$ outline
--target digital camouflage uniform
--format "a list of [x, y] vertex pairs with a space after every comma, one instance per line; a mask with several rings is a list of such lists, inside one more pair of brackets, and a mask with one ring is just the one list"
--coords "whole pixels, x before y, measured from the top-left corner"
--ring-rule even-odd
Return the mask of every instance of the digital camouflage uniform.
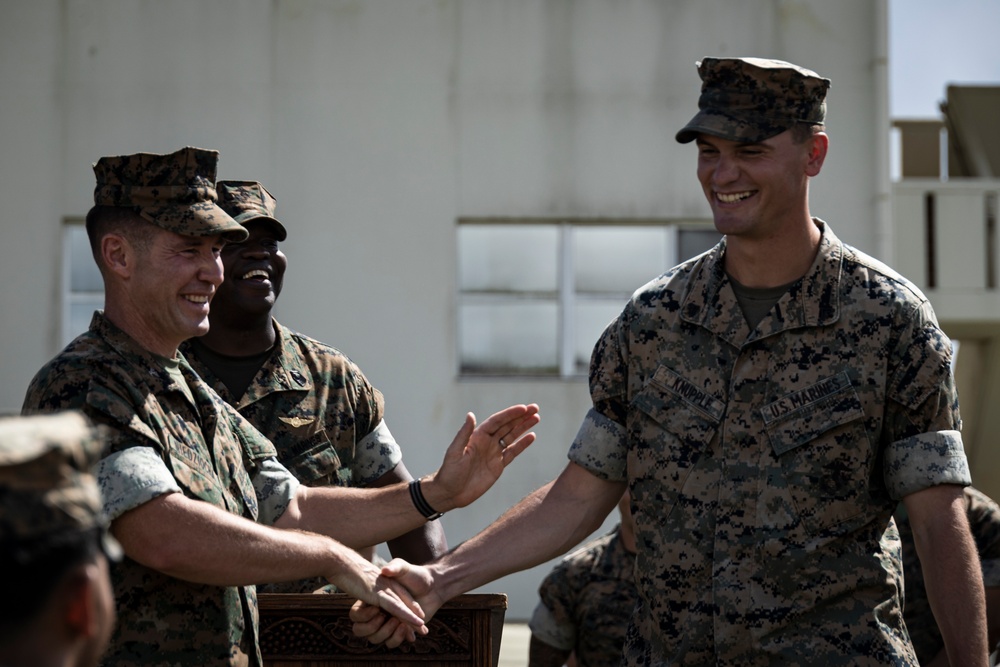
[[[400, 449], [383, 423], [384, 403], [382, 394], [370, 384], [359, 368], [345, 355], [334, 348], [275, 323], [276, 340], [273, 352], [256, 375], [244, 395], [237, 399], [198, 357], [190, 340], [180, 347], [192, 367], [221, 397], [235, 408], [275, 445], [279, 461], [300, 481], [307, 486], [366, 486], [394, 468], [401, 459]], [[270, 592], [310, 592], [327, 584], [322, 578], [262, 586], [259, 590]]]
[[588, 543], [562, 560], [545, 578], [539, 588], [540, 601], [535, 610], [529, 624], [533, 636], [553, 647], [574, 652], [579, 667], [606, 667], [620, 664], [628, 620], [632, 615], [638, 596], [634, 582], [635, 555], [626, 550], [621, 539], [619, 526], [609, 533]]
[[[904, 594], [903, 615], [920, 663], [927, 663], [944, 648], [944, 642], [932, 612], [926, 592], [921, 565], [917, 555], [911, 527], [904, 505], [900, 504], [896, 512], [895, 518], [902, 543], [902, 553], [904, 573]], [[973, 487], [966, 487], [964, 491], [967, 508], [967, 516], [980, 559], [985, 588], [1000, 588], [1000, 507], [995, 501]]]
[[[6, 557], [23, 548], [31, 549], [70, 533], [85, 533], [96, 528], [106, 530], [107, 522], [104, 516], [99, 488], [90, 468], [100, 459], [102, 444], [98, 432], [79, 411], [69, 411], [58, 414], [28, 417], [7, 417], [0, 419], [0, 548]], [[112, 551], [120, 556], [120, 550], [114, 540], [104, 536], [105, 543], [113, 545]]]
[[148, 153], [103, 157], [93, 166], [97, 183], [94, 192], [95, 205], [136, 209], [139, 216], [161, 228], [178, 234], [200, 236], [221, 234], [234, 240], [245, 240], [249, 233], [217, 205], [215, 178], [219, 151], [188, 147], [167, 155]]
[[823, 235], [812, 268], [789, 288], [754, 331], [749, 330], [722, 265], [727, 240], [639, 289], [595, 345], [589, 374], [593, 404], [570, 451], [570, 459], [604, 479], [629, 482], [636, 526], [638, 607], [627, 635], [624, 655], [628, 665], [915, 665], [916, 660], [902, 622], [900, 544], [890, 517], [901, 497], [936, 484], [970, 484], [960, 433], [957, 398], [950, 369], [951, 347], [926, 299], [913, 285], [881, 263], [842, 243], [824, 223], [815, 219]]
[[[148, 447], [165, 462], [185, 496], [200, 500], [252, 520], [257, 519], [258, 503], [251, 475], [261, 460], [276, 455], [271, 444], [225, 403], [183, 361], [179, 367], [197, 404], [193, 405], [166, 371], [162, 359], [145, 350], [98, 312], [87, 332], [78, 337], [37, 373], [27, 392], [23, 408], [25, 413], [78, 409], [107, 429], [107, 455], [112, 456], [129, 448]], [[119, 618], [104, 664], [120, 667], [145, 667], [185, 665], [261, 665], [256, 639], [257, 617], [256, 595], [253, 587], [221, 587], [191, 583], [162, 574], [126, 557], [111, 571]], [[101, 477], [105, 508], [113, 518], [116, 514], [115, 502], [135, 490], [109, 488]]]

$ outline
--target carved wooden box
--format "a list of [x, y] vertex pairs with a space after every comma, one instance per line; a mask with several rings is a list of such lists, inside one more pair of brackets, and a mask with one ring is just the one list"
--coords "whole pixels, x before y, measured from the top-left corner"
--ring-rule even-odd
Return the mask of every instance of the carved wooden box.
[[345, 595], [263, 594], [258, 595], [260, 614], [260, 645], [266, 667], [390, 667], [399, 665], [417, 667], [497, 667], [507, 599], [505, 594], [469, 594], [457, 597], [442, 607], [428, 625], [429, 633], [412, 644], [406, 643], [395, 649], [372, 645], [354, 636], [348, 612], [355, 599]]

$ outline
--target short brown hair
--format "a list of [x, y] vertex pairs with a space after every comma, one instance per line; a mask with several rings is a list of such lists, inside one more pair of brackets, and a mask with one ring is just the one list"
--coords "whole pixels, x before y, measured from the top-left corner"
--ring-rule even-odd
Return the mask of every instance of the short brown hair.
[[134, 247], [141, 252], [147, 251], [152, 239], [153, 225], [140, 216], [138, 208], [101, 205], [96, 205], [90, 209], [86, 217], [86, 229], [93, 256], [99, 268], [103, 274], [104, 269], [101, 257], [100, 242], [107, 234], [114, 234], [122, 236]]
[[802, 144], [808, 141], [815, 135], [826, 130], [824, 124], [795, 123], [790, 129], [793, 141], [797, 144]]

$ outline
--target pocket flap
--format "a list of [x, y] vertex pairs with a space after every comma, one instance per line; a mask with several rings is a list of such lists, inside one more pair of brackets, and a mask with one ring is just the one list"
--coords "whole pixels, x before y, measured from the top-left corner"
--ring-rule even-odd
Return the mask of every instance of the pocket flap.
[[864, 418], [861, 402], [846, 372], [842, 372], [805, 388], [788, 394], [760, 409], [773, 450], [779, 456], [814, 439], [833, 428]]

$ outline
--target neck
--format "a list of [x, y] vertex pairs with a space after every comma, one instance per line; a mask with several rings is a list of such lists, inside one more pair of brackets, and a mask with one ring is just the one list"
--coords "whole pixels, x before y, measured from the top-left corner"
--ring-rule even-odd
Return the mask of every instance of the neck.
[[113, 299], [106, 299], [104, 314], [108, 320], [127, 334], [139, 345], [146, 350], [160, 356], [170, 359], [175, 357], [179, 346], [182, 341], [166, 340], [152, 328], [134, 310], [116, 303]]
[[235, 357], [244, 357], [262, 353], [272, 348], [276, 340], [276, 331], [269, 312], [264, 315], [235, 321], [231, 319], [211, 318], [209, 332], [199, 338], [200, 342], [211, 350], [219, 354]]
[[750, 288], [765, 288], [786, 285], [805, 275], [812, 264], [818, 250], [822, 234], [818, 226], [810, 218], [807, 224], [802, 224], [773, 237], [761, 239], [727, 235], [726, 244], [725, 271], [741, 284]]

